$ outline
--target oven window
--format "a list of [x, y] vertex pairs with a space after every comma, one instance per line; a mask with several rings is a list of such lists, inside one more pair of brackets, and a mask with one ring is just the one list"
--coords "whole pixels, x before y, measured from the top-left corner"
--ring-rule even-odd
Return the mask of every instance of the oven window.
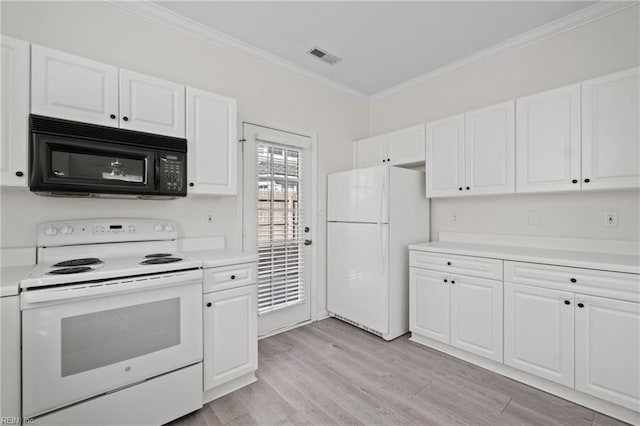
[[175, 298], [155, 302], [147, 303], [66, 318], [62, 319], [61, 328], [62, 337], [61, 346], [62, 353], [61, 362], [62, 377], [80, 373], [148, 354], [180, 344], [180, 298]]
[[139, 183], [145, 183], [146, 159], [142, 158], [124, 158], [107, 155], [59, 151], [51, 151], [51, 171], [52, 177], [58, 177], [70, 179], [117, 181]]

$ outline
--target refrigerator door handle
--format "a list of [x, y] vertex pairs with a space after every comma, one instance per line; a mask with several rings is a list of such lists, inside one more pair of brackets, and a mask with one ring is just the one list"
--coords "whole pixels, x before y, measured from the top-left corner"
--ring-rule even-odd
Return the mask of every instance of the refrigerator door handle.
[[381, 223], [379, 226], [379, 245], [381, 261], [381, 270], [380, 274], [383, 275], [385, 274], [386, 266], [386, 262], [384, 246], [385, 242], [384, 233], [384, 227]]
[[385, 180], [385, 176], [383, 173], [381, 181], [380, 198], [378, 222], [379, 230], [379, 251], [381, 262], [381, 274], [384, 275], [385, 269], [385, 260], [383, 244], [383, 229], [384, 229], [382, 221], [383, 219], [383, 206], [384, 198]]

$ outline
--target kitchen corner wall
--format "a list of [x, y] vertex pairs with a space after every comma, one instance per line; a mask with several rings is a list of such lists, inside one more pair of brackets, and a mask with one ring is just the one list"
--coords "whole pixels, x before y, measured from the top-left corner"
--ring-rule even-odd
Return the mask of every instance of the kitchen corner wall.
[[[442, 118], [492, 104], [573, 83], [639, 65], [639, 9], [637, 5], [617, 13], [494, 59], [488, 60], [440, 77], [398, 94], [374, 100], [370, 103], [370, 136]], [[604, 192], [577, 192], [554, 194], [484, 196], [431, 200], [431, 234], [433, 240], [437, 240], [439, 232], [446, 231], [548, 236], [558, 236], [609, 239], [640, 240], [640, 192], [635, 190]], [[618, 212], [619, 227], [604, 227], [604, 212]], [[459, 222], [454, 224], [451, 219], [453, 212], [459, 216]]]
[[[1, 1], [1, 28], [3, 34], [128, 69], [235, 98], [238, 102], [238, 135], [242, 135], [242, 121], [260, 124], [288, 131], [317, 136], [317, 228], [313, 235], [318, 254], [315, 278], [318, 291], [317, 312], [326, 311], [326, 173], [350, 168], [352, 164], [352, 140], [365, 137], [368, 130], [368, 106], [366, 102], [343, 94], [335, 90], [209, 43], [127, 11], [110, 2], [21, 2]], [[1, 247], [35, 246], [35, 224], [48, 220], [97, 217], [147, 217], [172, 219], [178, 221], [180, 237], [225, 236], [229, 247], [241, 247], [241, 197], [194, 197], [171, 201], [88, 199], [38, 197], [25, 189], [2, 188]], [[206, 213], [213, 213], [214, 224], [207, 224]]]

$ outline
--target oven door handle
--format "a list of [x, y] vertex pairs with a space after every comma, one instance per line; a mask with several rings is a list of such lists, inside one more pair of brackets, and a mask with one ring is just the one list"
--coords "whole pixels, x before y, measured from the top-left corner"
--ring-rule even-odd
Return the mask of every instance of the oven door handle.
[[193, 284], [202, 284], [202, 270], [197, 270], [176, 274], [171, 274], [166, 276], [137, 278], [133, 277], [128, 279], [109, 281], [101, 283], [86, 283], [40, 290], [29, 290], [21, 292], [21, 308], [26, 309], [43, 306], [48, 303], [58, 303], [105, 296], [152, 290], [176, 286], [185, 286]]

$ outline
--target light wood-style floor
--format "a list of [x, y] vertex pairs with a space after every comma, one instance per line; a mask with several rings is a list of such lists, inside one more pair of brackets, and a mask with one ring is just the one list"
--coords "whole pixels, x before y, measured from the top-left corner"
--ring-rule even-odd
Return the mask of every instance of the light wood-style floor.
[[557, 425], [619, 425], [623, 423], [588, 409], [409, 341], [407, 335], [388, 342], [335, 319], [327, 319], [260, 340], [258, 382], [209, 403], [200, 410], [172, 422], [170, 426], [205, 425], [330, 425], [334, 424], [365, 425]]

